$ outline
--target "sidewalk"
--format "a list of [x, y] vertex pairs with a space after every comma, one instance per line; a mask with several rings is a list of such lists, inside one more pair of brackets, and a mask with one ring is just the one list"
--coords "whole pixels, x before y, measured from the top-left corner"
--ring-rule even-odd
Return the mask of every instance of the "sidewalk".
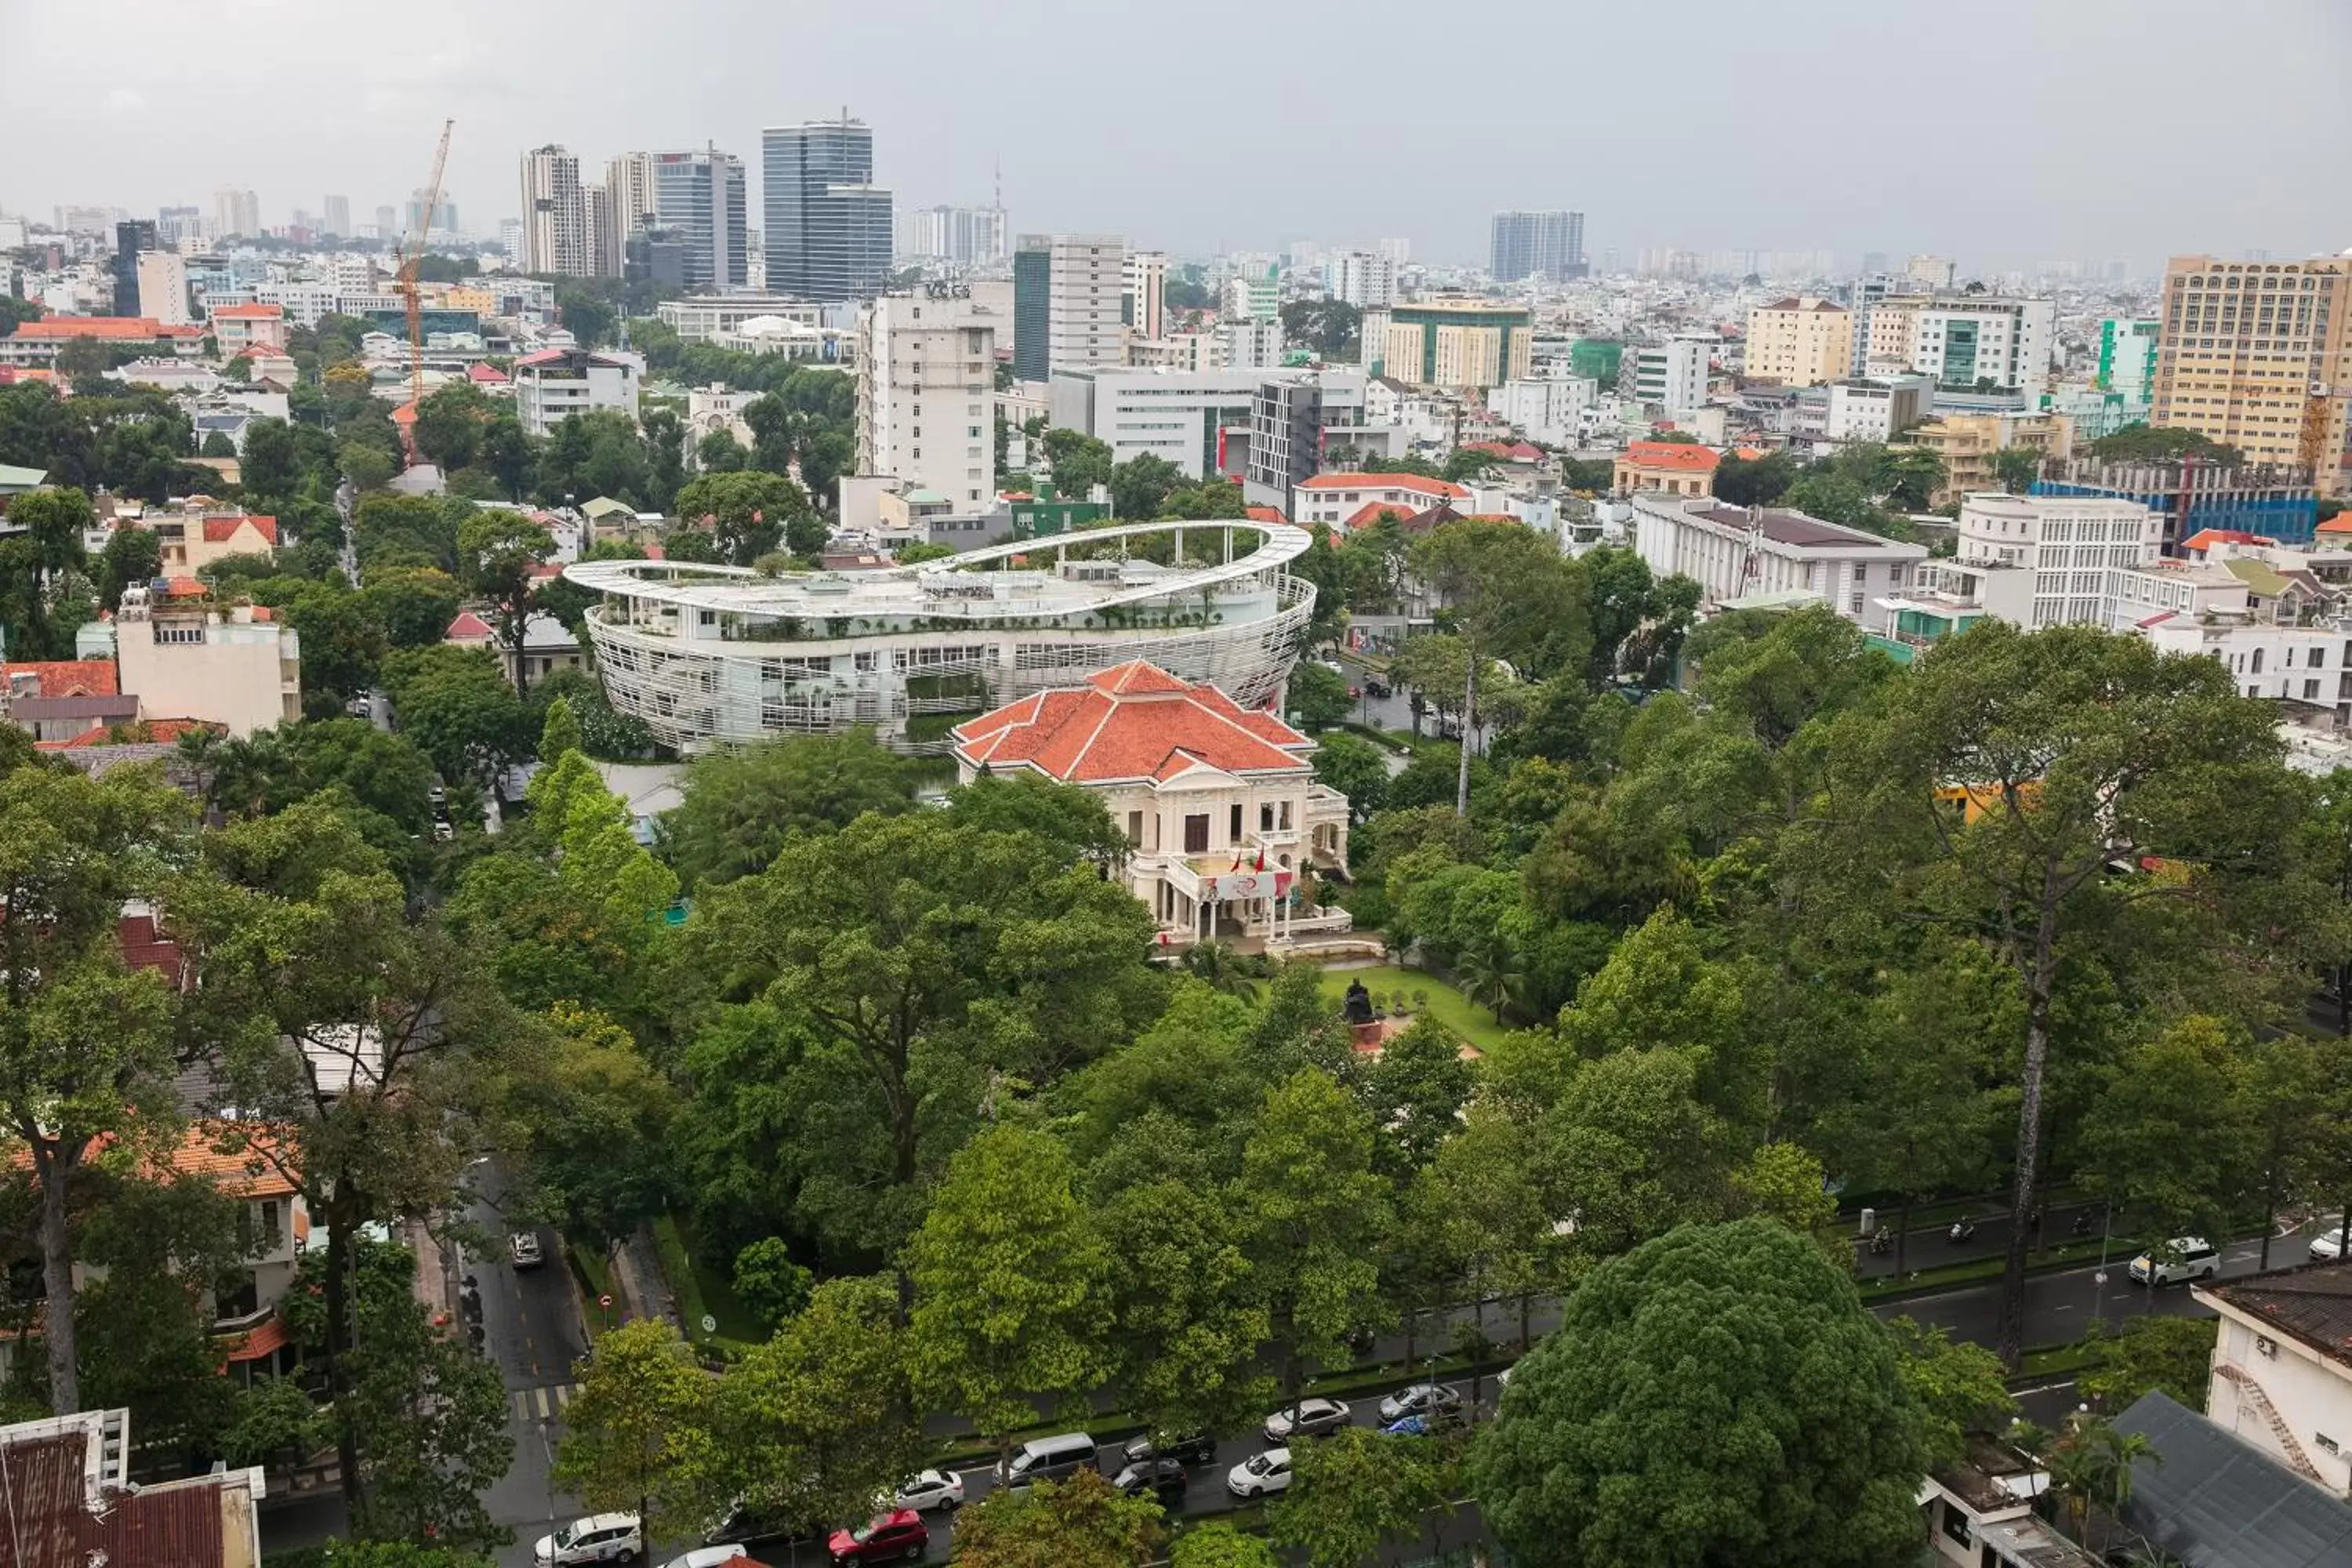
[[612, 1275], [624, 1319], [660, 1317], [683, 1331], [673, 1295], [661, 1268], [657, 1252], [648, 1226], [641, 1225], [613, 1252]]

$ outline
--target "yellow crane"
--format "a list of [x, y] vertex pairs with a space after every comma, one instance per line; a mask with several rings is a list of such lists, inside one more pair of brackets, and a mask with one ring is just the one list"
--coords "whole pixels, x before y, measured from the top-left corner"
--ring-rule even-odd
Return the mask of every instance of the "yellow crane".
[[437, 206], [454, 121], [445, 119], [427, 182], [420, 192], [412, 222], [400, 254], [397, 279], [404, 298], [411, 359], [412, 409], [423, 398], [423, 349], [422, 311], [419, 273], [434, 210]]

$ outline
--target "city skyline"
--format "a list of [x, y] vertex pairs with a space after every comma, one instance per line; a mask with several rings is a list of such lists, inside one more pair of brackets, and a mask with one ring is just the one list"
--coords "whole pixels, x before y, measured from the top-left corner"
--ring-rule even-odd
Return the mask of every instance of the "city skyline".
[[[1717, 84], [1668, 120], [1645, 121], [1637, 153], [1608, 154], [1605, 128], [1637, 117], [1659, 86], [1637, 73], [1576, 75], [1577, 115], [1560, 119], [1547, 62], [1622, 57], [1650, 27], [1643, 17], [1522, 10], [1494, 24], [1530, 68], [1513, 91], [1481, 99], [1481, 154], [1455, 159], [1441, 141], [1393, 139], [1393, 157], [1297, 180], [1290, 159], [1251, 156], [1270, 140], [1319, 143], [1320, 96], [1268, 99], [1235, 81], [1172, 73], [1165, 85], [1127, 82], [1132, 26], [1059, 26], [1032, 0], [979, 16], [900, 3], [740, 14], [688, 0], [667, 17], [683, 37], [722, 26], [736, 45], [684, 58], [618, 101], [592, 91], [627, 16], [598, 0], [556, 11], [536, 2], [487, 14], [422, 0], [417, 25], [377, 47], [354, 82], [334, 69], [350, 40], [333, 25], [281, 39], [294, 60], [278, 73], [305, 134], [288, 138], [272, 123], [210, 121], [201, 139], [175, 132], [184, 72], [231, 71], [238, 30], [284, 0], [96, 0], [84, 13], [23, 18], [16, 46], [33, 74], [67, 69], [89, 26], [152, 41], [152, 68], [131, 64], [87, 108], [18, 127], [19, 161], [0, 186], [0, 210], [41, 216], [58, 205], [104, 203], [140, 216], [229, 186], [257, 191], [268, 226], [342, 191], [363, 211], [420, 182], [440, 118], [457, 120], [446, 190], [477, 232], [491, 236], [511, 203], [516, 157], [554, 141], [593, 160], [631, 148], [715, 145], [745, 160], [761, 212], [761, 132], [853, 110], [888, 146], [887, 180], [906, 206], [985, 202], [1003, 158], [1006, 205], [1022, 230], [1105, 230], [1182, 256], [1402, 234], [1432, 262], [1481, 261], [1493, 212], [1573, 207], [1589, 214], [1588, 256], [1662, 247], [1958, 252], [1982, 271], [2025, 266], [2052, 256], [2126, 257], [2145, 275], [2169, 255], [2247, 247], [2301, 256], [2352, 244], [2326, 201], [2333, 76], [2352, 55], [2352, 16], [2325, 0], [2252, 0], [2242, 25], [2296, 41], [2266, 62], [2263, 90], [2231, 101], [2239, 130], [2228, 145], [2191, 139], [2144, 159], [2116, 117], [2145, 94], [2091, 90], [2177, 70], [2180, 40], [2208, 18], [2183, 0], [2086, 0], [2058, 12], [2027, 0], [1988, 0], [1965, 34], [1850, 0], [1814, 0], [1805, 26], [1757, 31], [1728, 0], [1696, 0], [1682, 65]], [[1921, 58], [1969, 111], [1963, 146], [1970, 168], [2001, 168], [2002, 222], [1988, 232], [1980, 202], [1954, 202], [1927, 135], [1855, 135], [1853, 86], [1877, 63], [1891, 90]], [[1308, 60], [1335, 79], [1378, 68], [1411, 16], [1358, 7], [1344, 32], [1318, 8], [1250, 8], [1212, 0], [1202, 24], [1244, 20], [1268, 58]], [[1119, 113], [1091, 117], [1084, 135], [1049, 136], [975, 109], [968, 86], [992, 75], [1122, 81]], [[1809, 147], [1835, 175], [1738, 175], [1724, 161], [1754, 143], [1762, 104], [1735, 85], [1770, 79], [1775, 168], [1804, 168]], [[780, 55], [822, 66], [805, 85], [777, 81], [762, 63]], [[860, 44], [875, 36], [898, 40], [886, 60]], [[2095, 163], [2062, 149], [2124, 148]]]

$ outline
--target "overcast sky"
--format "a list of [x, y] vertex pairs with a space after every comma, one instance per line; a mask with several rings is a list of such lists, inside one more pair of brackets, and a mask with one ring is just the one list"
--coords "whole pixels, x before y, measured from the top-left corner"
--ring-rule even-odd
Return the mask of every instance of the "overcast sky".
[[2176, 250], [2307, 252], [2352, 247], [2352, 184], [2344, 86], [2352, 77], [2352, 0], [1495, 0], [1458, 8], [1424, 0], [0, 0], [16, 100], [0, 132], [0, 210], [47, 216], [58, 204], [210, 205], [216, 186], [251, 186], [272, 226], [338, 192], [362, 224], [422, 181], [442, 119], [457, 120], [448, 184], [465, 227], [485, 234], [517, 211], [517, 154], [558, 141], [596, 170], [614, 151], [717, 144], [745, 158], [758, 226], [759, 128], [850, 110], [876, 128], [877, 174], [904, 205], [988, 202], [996, 159], [1014, 229], [1101, 228], [1183, 254], [1407, 236], [1418, 258], [1484, 260], [1488, 215], [1503, 206], [1580, 208], [1592, 257], [1656, 246], [1947, 252], [1982, 270], [2065, 256], [2151, 263]]

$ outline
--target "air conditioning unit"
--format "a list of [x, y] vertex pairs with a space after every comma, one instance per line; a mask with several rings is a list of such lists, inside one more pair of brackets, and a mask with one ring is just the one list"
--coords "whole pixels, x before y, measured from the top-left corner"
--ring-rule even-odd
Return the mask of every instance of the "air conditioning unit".
[[2259, 1355], [2273, 1358], [2276, 1356], [2278, 1348], [2275, 1341], [2268, 1337], [2257, 1335], [2255, 1341], [2255, 1348]]

